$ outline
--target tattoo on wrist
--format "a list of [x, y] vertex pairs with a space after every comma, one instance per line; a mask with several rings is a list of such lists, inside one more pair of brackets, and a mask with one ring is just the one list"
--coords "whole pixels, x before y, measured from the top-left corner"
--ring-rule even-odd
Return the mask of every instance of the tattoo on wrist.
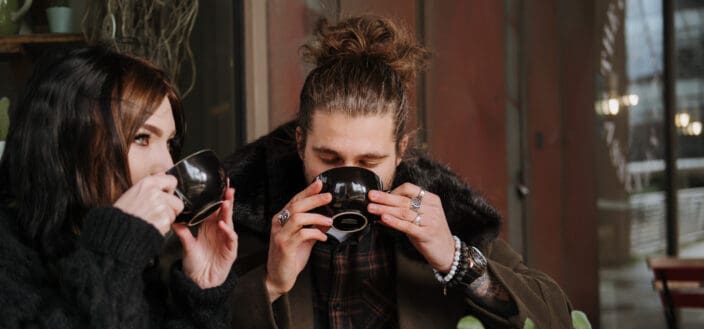
[[518, 313], [518, 310], [514, 300], [503, 285], [496, 280], [492, 279], [489, 271], [487, 271], [467, 286], [467, 294], [469, 298], [486, 309], [504, 317], [509, 317]]

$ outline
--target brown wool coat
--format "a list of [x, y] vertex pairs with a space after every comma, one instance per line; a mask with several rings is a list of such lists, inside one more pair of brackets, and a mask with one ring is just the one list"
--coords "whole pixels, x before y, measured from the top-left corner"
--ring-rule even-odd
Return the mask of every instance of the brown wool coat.
[[[431, 268], [402, 234], [396, 241], [396, 288], [400, 329], [454, 328], [463, 315], [473, 315], [479, 318], [487, 328], [522, 328], [526, 317], [532, 319], [540, 329], [571, 328], [570, 312], [571, 308], [568, 299], [557, 284], [545, 274], [527, 267], [522, 262], [522, 258], [498, 237], [500, 219], [495, 210], [446, 167], [423, 157], [414, 157], [403, 161], [397, 170], [394, 186], [407, 182], [412, 182], [439, 196], [443, 201], [443, 207], [452, 232], [465, 242], [478, 247], [489, 260], [488, 270], [505, 286], [518, 306], [519, 315], [509, 319], [502, 319], [476, 305], [461, 292], [450, 290], [444, 297], [441, 285], [435, 278]], [[232, 295], [233, 329], [260, 328], [302, 328], [309, 329], [313, 327], [313, 314], [310, 273], [307, 266], [300, 274], [292, 291], [270, 304], [264, 284], [266, 257], [271, 219], [292, 197], [306, 186], [303, 176], [302, 164], [297, 154], [293, 137], [293, 124], [289, 123], [229, 156], [224, 161], [232, 185], [236, 188], [235, 221], [240, 243], [235, 269], [240, 279]]]

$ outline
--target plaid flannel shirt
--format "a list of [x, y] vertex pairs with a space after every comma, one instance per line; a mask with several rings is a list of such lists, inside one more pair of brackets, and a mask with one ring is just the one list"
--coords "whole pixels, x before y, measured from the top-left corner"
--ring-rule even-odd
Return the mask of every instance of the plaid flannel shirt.
[[315, 329], [328, 328], [398, 328], [398, 322], [394, 278], [394, 238], [385, 233], [383, 227], [373, 225], [368, 229], [350, 237], [342, 243], [330, 236], [327, 242], [317, 242], [311, 254], [313, 297]]

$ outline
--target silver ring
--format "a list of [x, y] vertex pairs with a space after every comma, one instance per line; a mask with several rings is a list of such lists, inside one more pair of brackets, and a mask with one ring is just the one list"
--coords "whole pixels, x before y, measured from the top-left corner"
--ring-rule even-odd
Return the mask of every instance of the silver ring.
[[425, 191], [421, 188], [418, 194], [418, 195], [411, 199], [410, 207], [412, 210], [417, 212], [420, 209], [422, 202], [423, 197], [425, 193]]
[[290, 217], [290, 213], [288, 209], [284, 209], [278, 216], [278, 220], [279, 224], [283, 226], [289, 219]]
[[422, 225], [421, 224], [421, 219], [422, 221], [421, 215], [417, 215], [413, 221], [414, 224], [418, 226]]

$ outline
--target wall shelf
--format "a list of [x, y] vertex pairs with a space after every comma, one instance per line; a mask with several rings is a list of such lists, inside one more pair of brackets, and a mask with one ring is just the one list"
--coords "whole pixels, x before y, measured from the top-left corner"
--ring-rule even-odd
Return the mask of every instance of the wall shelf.
[[20, 35], [0, 37], [0, 54], [20, 54], [25, 53], [27, 47], [28, 47], [52, 44], [71, 43], [80, 43], [84, 42], [84, 38], [82, 34], [46, 33], [48, 34], [40, 34]]

